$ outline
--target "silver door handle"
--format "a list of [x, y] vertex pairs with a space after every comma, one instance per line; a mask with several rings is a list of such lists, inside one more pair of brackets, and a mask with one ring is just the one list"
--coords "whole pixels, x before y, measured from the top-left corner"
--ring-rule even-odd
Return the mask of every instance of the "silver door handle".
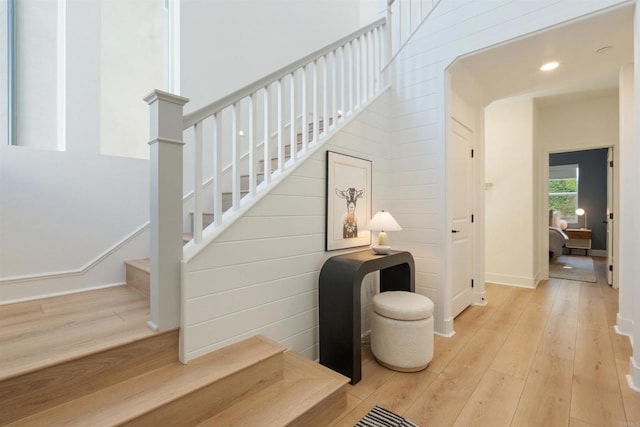
[[454, 230], [456, 229], [452, 230], [452, 233], [460, 233], [460, 230]]

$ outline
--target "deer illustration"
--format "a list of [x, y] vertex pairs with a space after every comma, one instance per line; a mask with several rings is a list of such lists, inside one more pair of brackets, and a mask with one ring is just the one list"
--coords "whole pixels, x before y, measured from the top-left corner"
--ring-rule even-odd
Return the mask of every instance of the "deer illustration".
[[358, 237], [358, 231], [357, 218], [355, 214], [357, 200], [364, 196], [365, 189], [357, 190], [354, 188], [348, 188], [345, 190], [341, 190], [337, 188], [335, 190], [337, 196], [346, 200], [347, 207], [347, 211], [343, 217], [343, 238], [354, 238]]

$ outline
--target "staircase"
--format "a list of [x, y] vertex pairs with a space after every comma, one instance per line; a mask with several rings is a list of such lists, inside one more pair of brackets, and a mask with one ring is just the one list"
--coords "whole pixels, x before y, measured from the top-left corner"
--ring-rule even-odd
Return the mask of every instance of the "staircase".
[[[46, 425], [75, 425], [100, 426], [123, 425], [161, 425], [184, 426], [207, 425], [278, 426], [283, 425], [324, 426], [346, 409], [346, 386], [348, 379], [292, 352], [263, 336], [255, 336], [204, 356], [184, 365], [177, 360], [178, 332], [174, 331], [155, 334], [91, 353], [35, 367], [31, 366], [22, 372], [17, 369], [0, 375], [0, 425], [23, 426]], [[85, 297], [100, 296], [87, 292]], [[59, 303], [64, 303], [64, 297], [57, 297]]]
[[[150, 289], [150, 258], [125, 260], [126, 274], [126, 283], [149, 297]], [[193, 239], [196, 226], [195, 216], [194, 212], [188, 212], [190, 228], [183, 233], [183, 244], [187, 244]], [[232, 192], [222, 192], [222, 205], [223, 213], [232, 208]], [[202, 212], [202, 217], [201, 228], [205, 229], [214, 223], [214, 214], [211, 212]], [[246, 196], [249, 192], [249, 175], [241, 175], [240, 184], [241, 197]], [[260, 160], [258, 169], [255, 175], [257, 184], [263, 183], [264, 177], [264, 160]], [[302, 147], [303, 143], [303, 132], [297, 132], [296, 139], [295, 150], [299, 151]], [[291, 158], [291, 143], [284, 146], [285, 162]], [[308, 123], [307, 142], [313, 141], [313, 124]], [[271, 157], [271, 171], [277, 168], [278, 157]], [[324, 132], [324, 120], [320, 119], [318, 123], [318, 132]], [[329, 127], [335, 121], [331, 116], [328, 121]]]

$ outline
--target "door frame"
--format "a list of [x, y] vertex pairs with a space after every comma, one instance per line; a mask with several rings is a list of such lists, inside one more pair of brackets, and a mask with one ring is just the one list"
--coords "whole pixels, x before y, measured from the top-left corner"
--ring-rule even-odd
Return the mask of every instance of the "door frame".
[[[548, 197], [549, 163], [551, 154], [598, 149], [608, 149], [609, 155], [613, 154], [612, 158], [615, 166], [618, 162], [617, 155], [618, 150], [615, 150], [615, 144], [606, 144], [602, 145], [574, 146], [564, 148], [550, 149], [544, 150], [543, 156], [540, 191], [540, 204], [542, 211], [540, 227], [541, 247], [541, 258], [542, 264], [540, 268], [541, 275], [540, 279], [545, 280], [549, 278], [549, 272], [548, 253], [549, 247], [548, 224], [548, 210], [549, 212]], [[618, 203], [617, 168], [614, 167], [611, 175], [613, 179], [608, 183], [607, 194], [607, 205], [610, 197], [613, 201], [612, 209], [615, 219], [615, 212], [618, 212]], [[607, 245], [607, 258], [615, 246], [617, 240], [616, 235], [617, 229], [615, 220], [611, 224], [610, 236], [611, 234], [611, 245]], [[612, 287], [617, 288], [616, 279], [614, 274], [612, 274]], [[607, 175], [612, 171], [607, 165]], [[611, 188], [611, 194], [609, 194], [609, 185]]]
[[[451, 190], [451, 176], [455, 169], [452, 152], [449, 148], [453, 131], [451, 127], [452, 119], [471, 130], [473, 135], [471, 147], [474, 151], [470, 194], [472, 198], [471, 210], [474, 215], [474, 221], [471, 225], [471, 231], [469, 236], [471, 240], [471, 274], [474, 281], [473, 295], [471, 305], [486, 305], [485, 294], [484, 271], [484, 171], [483, 163], [484, 127], [484, 107], [477, 107], [481, 104], [475, 99], [470, 100], [462, 98], [452, 87], [450, 75], [447, 71], [446, 78], [445, 138], [446, 142], [446, 190], [448, 194]], [[445, 329], [443, 336], [454, 336], [454, 320], [452, 315], [453, 295], [452, 263], [453, 247], [449, 232], [452, 228], [452, 199], [447, 196], [445, 223], [446, 227], [445, 246], [447, 255], [445, 260], [446, 280], [443, 298], [444, 302], [443, 319]]]

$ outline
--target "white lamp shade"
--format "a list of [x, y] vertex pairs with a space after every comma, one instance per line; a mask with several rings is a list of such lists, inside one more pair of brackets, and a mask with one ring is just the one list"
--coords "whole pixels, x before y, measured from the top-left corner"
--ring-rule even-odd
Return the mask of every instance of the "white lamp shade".
[[369, 230], [376, 231], [397, 231], [402, 230], [401, 226], [398, 223], [392, 216], [389, 212], [383, 210], [376, 213], [369, 223], [367, 227]]

